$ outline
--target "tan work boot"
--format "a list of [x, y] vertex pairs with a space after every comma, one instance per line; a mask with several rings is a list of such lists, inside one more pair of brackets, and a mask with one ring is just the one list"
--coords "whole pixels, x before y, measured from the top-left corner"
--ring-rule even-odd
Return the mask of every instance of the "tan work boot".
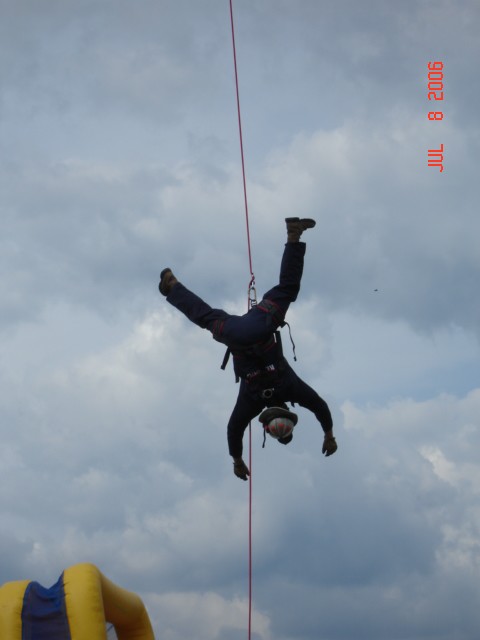
[[172, 272], [170, 268], [166, 268], [161, 272], [160, 277], [159, 290], [162, 295], [167, 296], [170, 292], [172, 288], [178, 281]]
[[287, 242], [298, 242], [303, 232], [307, 229], [313, 228], [316, 224], [315, 220], [308, 218], [304, 218], [293, 217], [287, 218], [285, 220], [287, 227]]

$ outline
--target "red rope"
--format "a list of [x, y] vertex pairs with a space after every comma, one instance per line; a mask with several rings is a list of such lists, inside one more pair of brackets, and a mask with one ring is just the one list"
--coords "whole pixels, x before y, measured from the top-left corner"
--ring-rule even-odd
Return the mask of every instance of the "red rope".
[[[242, 171], [246, 226], [248, 253], [250, 275], [248, 307], [250, 309], [251, 305], [256, 303], [255, 280], [252, 264], [252, 256], [250, 236], [249, 217], [245, 167], [240, 105], [238, 76], [235, 37], [232, 0], [230, 0], [230, 11], [232, 42], [235, 77], [236, 94], [240, 147]], [[248, 618], [248, 640], [251, 638], [252, 606], [252, 442], [251, 421], [249, 427], [249, 468], [250, 472], [249, 487], [249, 502], [248, 553], [249, 591]]]
[[251, 638], [252, 616], [252, 438], [251, 421], [249, 424], [249, 468], [250, 472], [249, 489], [249, 527], [248, 531], [249, 547], [249, 590], [248, 624], [248, 640]]
[[249, 265], [251, 280], [249, 286], [249, 288], [253, 286], [255, 281], [252, 264], [252, 257], [250, 236], [248, 204], [245, 167], [243, 141], [240, 104], [238, 76], [235, 36], [232, 0], [230, 0], [230, 11], [233, 53], [235, 77], [236, 94], [238, 121], [241, 158], [243, 184], [244, 200], [246, 223], [247, 238]]

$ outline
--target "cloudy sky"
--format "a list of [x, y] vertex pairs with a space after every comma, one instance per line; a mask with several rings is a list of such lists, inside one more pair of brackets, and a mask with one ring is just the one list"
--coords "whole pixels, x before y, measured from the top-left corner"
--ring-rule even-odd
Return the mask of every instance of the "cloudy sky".
[[[246, 310], [249, 277], [228, 0], [0, 0], [0, 582], [29, 578], [50, 587], [67, 565], [92, 561], [114, 582], [143, 596], [159, 640], [239, 640], [246, 637], [248, 620], [248, 485], [234, 477], [226, 443], [226, 424], [237, 394], [231, 369], [220, 371], [224, 349], [167, 304], [157, 291], [159, 271], [170, 265], [181, 280], [213, 304], [239, 314]], [[276, 283], [286, 215], [316, 217], [317, 229], [308, 232], [307, 260], [301, 294], [288, 316], [297, 347], [296, 371], [326, 398], [334, 416], [339, 452], [328, 460], [321, 456], [322, 432], [312, 415], [301, 409], [293, 443], [285, 448], [270, 440], [264, 450], [259, 423], [252, 423], [253, 557], [252, 639], [261, 640], [477, 640], [480, 621], [480, 385], [479, 342], [480, 218], [478, 212], [480, 6], [477, 0], [236, 0], [234, 10], [254, 270], [259, 294]], [[444, 101], [427, 101], [428, 61], [444, 62]], [[428, 166], [428, 150], [444, 145], [444, 171]], [[444, 112], [441, 122], [427, 119], [431, 110]], [[289, 339], [284, 335], [285, 355], [292, 361]]]

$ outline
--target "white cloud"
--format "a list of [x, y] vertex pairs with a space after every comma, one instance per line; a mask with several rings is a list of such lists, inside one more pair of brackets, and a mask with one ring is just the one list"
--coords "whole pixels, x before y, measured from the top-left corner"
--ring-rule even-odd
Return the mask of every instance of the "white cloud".
[[[191, 634], [193, 629], [197, 640], [210, 639], [217, 640], [228, 638], [232, 640], [246, 634], [248, 619], [248, 601], [239, 598], [227, 599], [216, 593], [207, 592], [203, 593], [176, 592], [148, 596], [147, 601], [150, 609], [163, 637], [167, 640], [180, 640]], [[254, 632], [253, 637], [262, 640], [269, 640], [273, 637], [270, 630], [270, 623], [267, 616], [253, 609], [252, 614], [252, 628]]]

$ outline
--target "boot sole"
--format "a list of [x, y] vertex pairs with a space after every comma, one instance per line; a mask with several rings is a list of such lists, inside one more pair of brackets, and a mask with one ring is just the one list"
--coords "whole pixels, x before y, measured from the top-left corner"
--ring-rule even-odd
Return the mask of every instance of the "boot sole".
[[285, 221], [287, 224], [290, 223], [299, 223], [304, 227], [302, 228], [307, 229], [312, 228], [316, 226], [316, 221], [312, 219], [308, 218], [303, 218], [301, 219], [297, 217], [292, 217], [290, 218], [286, 218]]

